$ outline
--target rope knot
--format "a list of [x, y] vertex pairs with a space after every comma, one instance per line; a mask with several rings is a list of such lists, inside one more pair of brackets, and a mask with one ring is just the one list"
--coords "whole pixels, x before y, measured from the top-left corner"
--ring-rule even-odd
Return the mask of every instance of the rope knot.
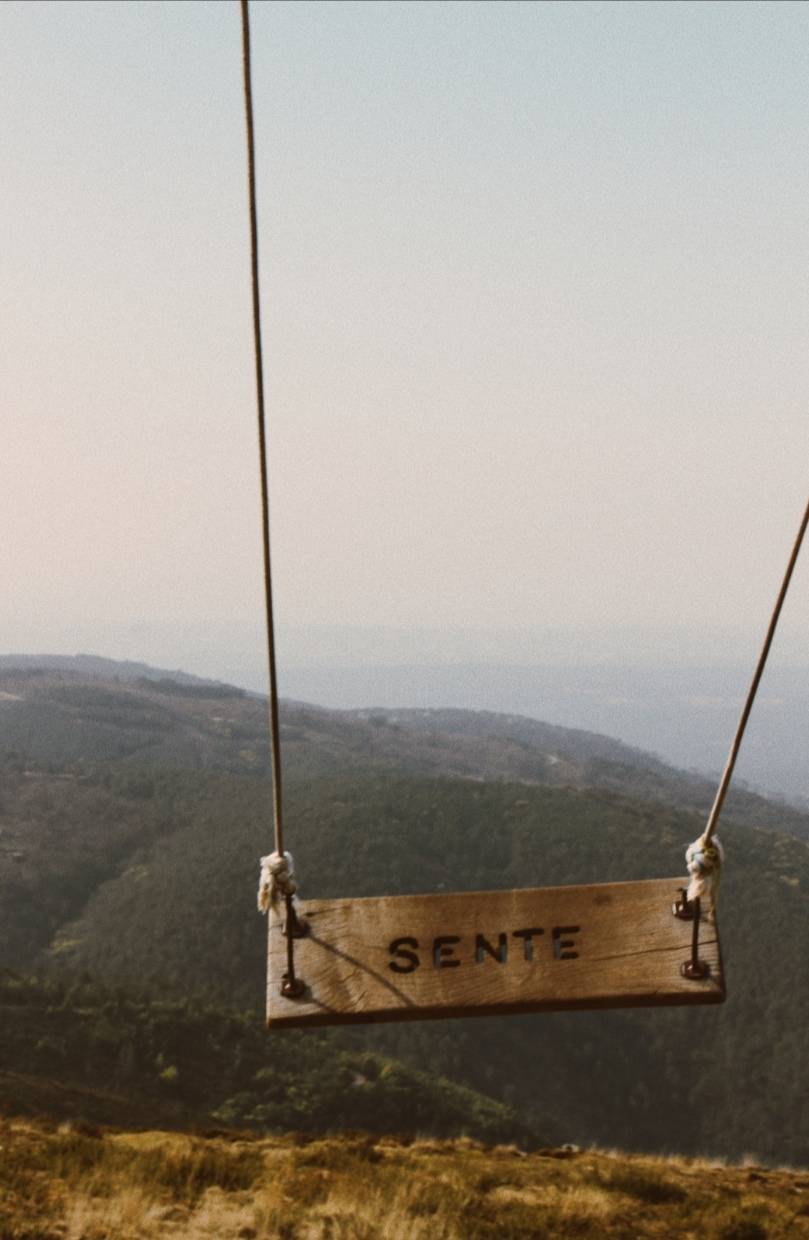
[[291, 853], [287, 851], [282, 854], [275, 851], [260, 859], [260, 875], [257, 902], [260, 913], [266, 913], [283, 898], [289, 897], [294, 898], [298, 886], [294, 871], [294, 861]]
[[713, 909], [717, 899], [724, 851], [718, 837], [714, 836], [712, 842], [703, 834], [687, 848], [685, 856], [688, 871], [691, 877], [687, 893], [688, 901], [708, 895]]

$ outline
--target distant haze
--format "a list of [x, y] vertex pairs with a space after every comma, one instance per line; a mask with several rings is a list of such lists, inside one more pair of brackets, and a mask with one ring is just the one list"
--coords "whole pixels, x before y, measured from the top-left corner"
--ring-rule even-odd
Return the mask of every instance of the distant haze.
[[[334, 707], [378, 706], [455, 707], [520, 714], [556, 724], [605, 734], [656, 754], [672, 765], [716, 776], [724, 765], [749, 680], [749, 669], [740, 666], [696, 667], [576, 665], [537, 666], [469, 665], [291, 669], [285, 678], [290, 696]], [[784, 669], [771, 674], [759, 696], [738, 763], [736, 777], [760, 791], [805, 804], [809, 796], [809, 767], [806, 738], [809, 727], [809, 670]]]

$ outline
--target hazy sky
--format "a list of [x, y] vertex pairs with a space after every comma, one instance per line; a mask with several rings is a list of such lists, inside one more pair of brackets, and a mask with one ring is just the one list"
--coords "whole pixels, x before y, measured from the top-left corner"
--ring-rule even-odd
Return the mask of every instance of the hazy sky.
[[[634, 633], [683, 631], [692, 658], [727, 639], [742, 658], [755, 654], [809, 486], [809, 6], [797, 3], [304, 3], [252, 4], [277, 611], [294, 661], [296, 634], [321, 626], [395, 627], [404, 654], [417, 659], [443, 631], [457, 635], [467, 657], [508, 628], [516, 661], [541, 657], [541, 643], [520, 650], [520, 630], [625, 634], [631, 662]], [[0, 6], [2, 395], [0, 651], [97, 651], [226, 676], [241, 658], [259, 658], [260, 562], [238, 4], [218, 2], [6, 3]], [[803, 561], [785, 619], [782, 651], [806, 658], [809, 562]]]

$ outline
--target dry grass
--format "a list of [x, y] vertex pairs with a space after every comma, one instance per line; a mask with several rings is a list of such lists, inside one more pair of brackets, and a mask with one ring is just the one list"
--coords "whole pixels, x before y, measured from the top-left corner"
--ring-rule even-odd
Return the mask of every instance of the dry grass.
[[239, 1134], [205, 1138], [176, 1134], [57, 1129], [20, 1121], [0, 1121], [0, 1240], [172, 1240], [179, 1237], [255, 1240], [277, 1236], [285, 1240], [506, 1240], [523, 1237], [693, 1237], [702, 1240], [773, 1240], [809, 1236], [809, 1172], [726, 1166], [711, 1161], [638, 1157], [596, 1151], [548, 1150], [527, 1154], [513, 1147], [486, 1148], [473, 1140], [404, 1142], [393, 1138], [261, 1139]]

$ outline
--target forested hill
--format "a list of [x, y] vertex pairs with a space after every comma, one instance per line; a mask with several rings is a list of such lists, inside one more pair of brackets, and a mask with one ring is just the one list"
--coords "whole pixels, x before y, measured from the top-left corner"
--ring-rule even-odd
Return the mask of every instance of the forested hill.
[[[53, 766], [109, 761], [187, 769], [214, 769], [237, 773], [262, 772], [267, 764], [266, 710], [265, 701], [236, 688], [176, 673], [164, 674], [145, 665], [77, 656], [75, 660], [53, 656], [49, 667], [35, 667], [34, 656], [1, 656], [0, 661], [0, 751], [38, 765]], [[281, 708], [284, 769], [287, 779], [295, 780], [372, 769], [480, 780], [508, 780], [559, 787], [596, 787], [706, 815], [715, 786], [700, 776], [670, 768], [657, 757], [608, 737], [513, 715], [456, 710], [391, 710], [335, 711], [288, 701]], [[809, 814], [742, 789], [733, 789], [726, 810], [736, 820], [809, 838]]]
[[156, 1001], [82, 981], [36, 980], [0, 970], [0, 1110], [132, 1127], [186, 1127], [220, 1124], [262, 1129], [323, 1131], [345, 1129], [385, 1132], [451, 1134], [463, 1131], [485, 1140], [517, 1139], [536, 1145], [539, 1137], [511, 1108], [438, 1076], [361, 1049], [339, 1050], [324, 1035], [280, 1040], [268, 1057], [266, 1034], [259, 1021], [192, 1001]]
[[[61, 1003], [70, 1008], [78, 978], [92, 977], [116, 996], [137, 995], [147, 1004], [215, 1004], [257, 1013], [263, 994], [264, 927], [255, 910], [257, 858], [269, 845], [267, 781], [262, 771], [263, 706], [225, 687], [107, 680], [27, 670], [2, 673], [0, 717], [4, 747], [0, 804], [0, 965], [69, 987]], [[730, 997], [725, 1007], [490, 1019], [326, 1032], [318, 1042], [325, 1057], [372, 1051], [511, 1107], [518, 1123], [548, 1139], [767, 1158], [809, 1164], [809, 1107], [805, 1031], [809, 1017], [809, 965], [804, 949], [809, 901], [809, 846], [796, 835], [775, 830], [780, 808], [761, 801], [762, 831], [731, 811], [723, 827], [729, 850], [720, 917]], [[284, 713], [288, 831], [306, 896], [355, 895], [665, 877], [681, 873], [683, 848], [704, 822], [695, 806], [674, 807], [672, 783], [655, 800], [638, 794], [637, 777], [676, 780], [653, 759], [627, 761], [626, 782], [619, 786], [615, 762], [532, 742], [530, 721], [373, 712], [366, 718], [289, 705]], [[13, 1001], [4, 1010], [6, 1072], [32, 1072], [24, 1004]], [[251, 1086], [231, 1094], [230, 1121], [239, 1122], [266, 1105], [282, 1118], [284, 1098]], [[59, 1077], [59, 1038], [44, 1032], [34, 1071]], [[102, 1034], [116, 1044], [115, 1008], [99, 1004]], [[610, 779], [593, 774], [603, 760]]]

